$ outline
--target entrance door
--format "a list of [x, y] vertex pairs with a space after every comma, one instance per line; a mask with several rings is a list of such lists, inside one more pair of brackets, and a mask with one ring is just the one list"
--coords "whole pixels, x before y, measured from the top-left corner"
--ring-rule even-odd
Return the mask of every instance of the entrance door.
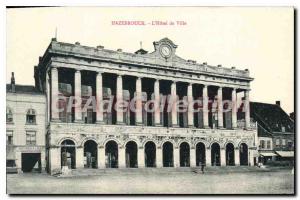
[[41, 172], [41, 153], [23, 153], [21, 154], [22, 164], [22, 171], [25, 172]]

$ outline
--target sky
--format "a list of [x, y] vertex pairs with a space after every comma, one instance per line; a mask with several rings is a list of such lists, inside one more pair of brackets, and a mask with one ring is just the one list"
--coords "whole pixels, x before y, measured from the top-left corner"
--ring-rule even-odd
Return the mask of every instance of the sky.
[[[250, 75], [254, 80], [251, 84], [250, 101], [273, 103], [280, 99], [282, 108], [288, 113], [294, 112], [294, 9], [287, 7], [198, 7], [113, 7], [58, 7], [56, 8], [29, 8], [7, 9], [7, 25], [6, 33], [7, 41], [6, 46], [7, 50], [6, 59], [6, 83], [10, 82], [11, 72], [15, 72], [16, 84], [34, 85], [34, 79], [33, 74], [34, 66], [38, 64], [38, 58], [43, 55], [51, 40], [56, 35], [58, 41], [71, 43], [79, 42], [83, 45], [95, 47], [101, 45], [108, 49], [116, 50], [120, 48], [125, 52], [134, 52], [140, 48], [140, 41], [143, 48], [150, 52], [154, 50], [152, 41], [158, 41], [166, 36], [178, 45], [176, 54], [182, 58], [195, 60], [199, 63], [207, 62], [210, 66], [221, 64], [225, 67], [235, 67], [242, 70], [249, 69]], [[112, 21], [119, 21], [123, 20], [137, 20], [149, 23], [153, 21], [184, 21], [187, 25], [161, 26], [146, 25], [142, 26], [122, 26], [112, 25]]]

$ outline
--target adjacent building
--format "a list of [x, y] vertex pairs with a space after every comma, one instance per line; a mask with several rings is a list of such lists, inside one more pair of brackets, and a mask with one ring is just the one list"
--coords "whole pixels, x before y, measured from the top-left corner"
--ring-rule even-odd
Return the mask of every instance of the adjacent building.
[[259, 149], [260, 159], [263, 163], [267, 163], [267, 161], [278, 161], [287, 160], [293, 162], [294, 160], [295, 134], [295, 126], [294, 121], [290, 117], [280, 106], [280, 101], [276, 101], [276, 104], [271, 104], [254, 102], [250, 102], [251, 116], [257, 123], [258, 129], [259, 145]]
[[41, 92], [37, 90], [34, 86], [16, 85], [13, 73], [11, 83], [6, 86], [6, 146], [7, 153], [6, 160], [8, 172], [19, 171], [19, 172], [40, 171], [45, 170], [46, 162], [45, 152], [46, 118], [46, 96]]

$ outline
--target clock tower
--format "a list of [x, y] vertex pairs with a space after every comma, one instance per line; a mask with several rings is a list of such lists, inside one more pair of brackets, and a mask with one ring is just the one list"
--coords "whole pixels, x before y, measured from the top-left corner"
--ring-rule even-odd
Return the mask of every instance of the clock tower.
[[175, 54], [175, 53], [177, 46], [177, 45], [173, 43], [170, 39], [166, 38], [164, 38], [157, 42], [153, 42], [155, 50], [155, 52], [157, 52], [159, 56], [167, 61], [171, 59]]

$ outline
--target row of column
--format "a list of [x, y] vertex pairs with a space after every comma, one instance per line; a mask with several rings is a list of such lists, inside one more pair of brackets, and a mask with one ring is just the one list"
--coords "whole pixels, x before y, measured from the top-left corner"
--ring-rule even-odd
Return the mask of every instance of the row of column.
[[[102, 73], [99, 72], [96, 77], [96, 96], [98, 103], [96, 118], [96, 123], [103, 123], [103, 114], [102, 109], [100, 109], [101, 104], [98, 102], [102, 102], [103, 98], [103, 86]], [[142, 125], [142, 81], [141, 77], [137, 77], [136, 82], [136, 125]], [[154, 121], [156, 126], [160, 125], [161, 118], [159, 106], [160, 98], [160, 91], [159, 80], [157, 79], [154, 84], [155, 111], [154, 116]], [[208, 111], [208, 99], [209, 101], [208, 92], [208, 86], [204, 85], [202, 89], [203, 99], [203, 120], [204, 128], [209, 128]], [[58, 95], [58, 70], [55, 68], [51, 68], [52, 102], [56, 102], [55, 101]], [[232, 87], [232, 128], [237, 128], [237, 96], [236, 89]], [[245, 90], [245, 128], [249, 128], [250, 124], [249, 94], [249, 90]], [[116, 94], [117, 102], [123, 100], [123, 84], [122, 75], [118, 75], [116, 82]], [[81, 97], [81, 73], [78, 69], [75, 73], [74, 83], [75, 87], [75, 96]], [[178, 127], [178, 123], [176, 105], [174, 102], [171, 113], [171, 123], [173, 127]], [[188, 116], [188, 126], [193, 128], [194, 124], [194, 115], [192, 109], [193, 104], [189, 103]], [[218, 106], [218, 128], [223, 128], [223, 106]], [[176, 82], [174, 81], [171, 85], [171, 99], [175, 101], [177, 96], [176, 89]], [[193, 99], [192, 84], [190, 83], [187, 89], [187, 100], [192, 103]], [[223, 97], [222, 91], [222, 87], [218, 87], [217, 98], [218, 105], [222, 105]], [[75, 122], [81, 122], [82, 118], [79, 105], [75, 111]], [[121, 109], [117, 113], [117, 124], [124, 124], [123, 113]], [[59, 118], [58, 113], [52, 112], [52, 120], [58, 120]], [[52, 103], [52, 111], [55, 110], [56, 104]]]
[[[84, 168], [84, 147], [76, 147], [76, 168]], [[126, 168], [126, 156], [124, 147], [120, 147], [118, 150], [118, 168]], [[98, 168], [106, 168], [105, 152], [105, 148], [99, 148], [97, 156]], [[138, 168], [145, 168], [145, 155], [144, 148], [140, 147], [137, 153]], [[159, 168], [163, 167], [163, 152], [162, 148], [158, 147], [156, 149], [156, 167]], [[174, 155], [174, 167], [180, 167], [180, 153], [179, 148], [174, 148], [173, 157]], [[190, 152], [190, 167], [196, 167], [196, 149], [191, 147]], [[220, 151], [220, 162], [221, 166], [226, 166], [226, 149], [222, 148]], [[205, 152], [205, 158], [206, 166], [211, 166], [211, 149], [207, 148]], [[234, 158], [235, 166], [240, 166], [240, 149], [234, 149]], [[251, 150], [249, 150], [249, 165], [251, 166], [253, 165], [252, 158], [253, 155]], [[57, 162], [60, 158], [60, 156], [54, 157], [54, 153], [51, 159], [59, 166], [61, 165]], [[55, 148], [51, 150], [56, 150]], [[59, 148], [56, 149], [59, 150]]]

